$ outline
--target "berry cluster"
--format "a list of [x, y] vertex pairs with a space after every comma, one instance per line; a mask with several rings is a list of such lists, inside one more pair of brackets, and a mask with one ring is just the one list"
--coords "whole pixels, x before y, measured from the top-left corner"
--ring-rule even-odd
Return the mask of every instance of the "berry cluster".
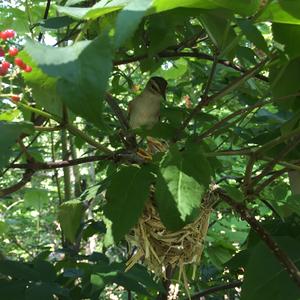
[[31, 72], [32, 68], [28, 65], [24, 63], [22, 59], [18, 57], [15, 57], [19, 54], [19, 49], [14, 45], [13, 44], [11, 40], [15, 38], [16, 34], [14, 30], [8, 29], [7, 29], [3, 31], [0, 31], [0, 76], [5, 76], [9, 71], [10, 67], [15, 65], [16, 66], [25, 72]]

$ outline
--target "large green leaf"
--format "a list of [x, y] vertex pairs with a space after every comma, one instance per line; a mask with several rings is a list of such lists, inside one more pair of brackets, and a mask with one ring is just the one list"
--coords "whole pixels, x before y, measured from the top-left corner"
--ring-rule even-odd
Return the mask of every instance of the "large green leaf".
[[[241, 300], [264, 300], [269, 299], [286, 300], [288, 296], [288, 300], [299, 300], [299, 288], [291, 279], [286, 271], [266, 246], [263, 242], [259, 242], [255, 247], [252, 252], [246, 268], [242, 291]], [[300, 243], [296, 240], [289, 237], [279, 237], [275, 239], [296, 264], [299, 268], [300, 264]]]
[[[296, 58], [296, 59], [275, 65], [271, 67], [270, 71], [271, 89], [274, 97], [280, 97], [294, 94], [299, 92], [299, 81], [298, 79], [300, 75], [300, 58]], [[278, 100], [277, 105], [288, 107], [294, 107], [291, 105], [297, 105], [297, 101], [295, 101], [295, 96], [293, 99], [292, 97], [288, 99], [283, 101]]]
[[145, 202], [149, 198], [150, 186], [151, 183], [154, 179], [149, 166], [137, 167], [139, 166], [129, 166], [121, 168], [119, 172], [114, 176], [106, 192], [107, 203], [104, 209], [105, 216], [112, 222], [111, 229], [112, 238], [116, 242], [120, 241], [124, 236], [137, 222], [143, 210]]
[[[102, 114], [102, 108], [103, 104], [101, 100], [106, 89], [108, 80], [112, 66], [112, 56], [110, 44], [108, 37], [104, 37], [89, 41], [78, 42], [71, 46], [62, 48], [54, 48], [38, 44], [28, 40], [25, 49], [44, 72], [50, 76], [59, 78], [57, 85], [57, 91], [62, 100], [74, 113], [79, 115], [98, 126], [102, 127], [103, 124], [101, 120]], [[50, 87], [55, 83], [50, 82]]]
[[268, 53], [268, 47], [266, 42], [262, 34], [261, 33], [249, 20], [245, 19], [238, 19], [237, 22], [239, 26], [240, 27], [247, 38], [248, 39], [259, 49], [263, 50], [264, 52]]
[[57, 29], [71, 25], [74, 21], [73, 19], [67, 16], [60, 16], [58, 17], [54, 17], [42, 20], [38, 23], [41, 27], [52, 29]]
[[272, 23], [272, 28], [274, 39], [278, 42], [284, 45], [284, 49], [286, 54], [292, 59], [296, 57], [300, 56], [300, 23], [299, 25], [287, 24], [282, 24], [274, 23], [273, 25]]
[[39, 280], [39, 273], [28, 265], [22, 262], [7, 260], [1, 260], [0, 263], [0, 274], [9, 276], [15, 279], [30, 280]]
[[48, 194], [47, 190], [35, 188], [31, 188], [33, 189], [27, 189], [24, 196], [24, 205], [27, 207], [34, 208], [40, 210], [44, 204], [46, 204], [49, 200]]
[[75, 199], [63, 203], [59, 208], [58, 217], [60, 224], [65, 236], [70, 242], [74, 242], [81, 224], [85, 209], [83, 203], [79, 200]]
[[201, 201], [207, 189], [210, 182], [211, 170], [208, 162], [201, 152], [200, 148], [194, 147], [188, 148], [181, 152], [175, 147], [173, 147], [165, 154], [160, 164], [160, 170], [157, 181], [156, 186], [155, 198], [158, 204], [159, 213], [163, 223], [169, 230], [176, 230], [181, 228], [186, 223], [192, 220], [201, 208]]
[[126, 6], [124, 8], [119, 14], [116, 23], [116, 27], [115, 46], [118, 48], [132, 35], [137, 28], [141, 20], [144, 16], [148, 8], [151, 6], [152, 0], [133, 0]]
[[262, 21], [270, 21], [278, 23], [296, 24], [300, 24], [300, 2], [296, 0], [272, 0], [274, 1], [269, 1], [269, 4], [265, 7], [263, 11], [258, 18], [257, 21], [261, 22]]
[[33, 131], [33, 126], [31, 123], [21, 122], [8, 122], [0, 121], [0, 169], [7, 164], [8, 160], [12, 153], [11, 151], [11, 147], [15, 144], [18, 137], [23, 133], [27, 134], [31, 134]]

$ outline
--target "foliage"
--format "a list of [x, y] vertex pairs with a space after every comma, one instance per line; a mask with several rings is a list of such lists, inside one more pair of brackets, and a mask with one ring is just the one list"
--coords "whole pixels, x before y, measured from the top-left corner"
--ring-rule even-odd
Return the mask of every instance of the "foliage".
[[[206, 297], [210, 299], [276, 299], [299, 299], [300, 274], [299, 205], [300, 190], [299, 129], [300, 2], [289, 0], [173, 0], [114, 0], [110, 1], [54, 0], [40, 1], [18, 0], [0, 2], [0, 170], [1, 174], [0, 205], [0, 295], [7, 299], [108, 299], [117, 296], [121, 299], [166, 299], [169, 292], [179, 299]], [[212, 210], [201, 263], [196, 266], [166, 268], [166, 279], [148, 270], [143, 256], [131, 269], [126, 264], [137, 251], [129, 238], [149, 201], [156, 207], [163, 225], [172, 233], [193, 222], [199, 215], [207, 195], [213, 195]], [[167, 97], [160, 110], [160, 122], [150, 129], [142, 128], [134, 130], [129, 128], [125, 111], [130, 101], [142, 92], [151, 76], [161, 76], [168, 81]], [[154, 153], [146, 149], [149, 136], [158, 142], [160, 151]]]

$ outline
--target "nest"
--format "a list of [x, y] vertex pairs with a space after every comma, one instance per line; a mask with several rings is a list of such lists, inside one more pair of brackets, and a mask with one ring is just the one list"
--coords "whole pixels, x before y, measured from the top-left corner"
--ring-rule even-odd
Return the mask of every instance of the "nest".
[[186, 284], [185, 265], [192, 265], [195, 267], [199, 265], [204, 247], [204, 241], [207, 234], [210, 214], [212, 210], [212, 206], [214, 202], [214, 193], [210, 192], [203, 198], [199, 215], [195, 221], [183, 227], [181, 230], [174, 232], [168, 231], [161, 221], [153, 201], [148, 201], [141, 217], [138, 223], [131, 234], [126, 237], [130, 245], [137, 247], [137, 250], [127, 263], [127, 269], [129, 269], [142, 258], [145, 265], [152, 271], [159, 276], [166, 277], [167, 266], [173, 268], [179, 267], [179, 281], [183, 275], [183, 280]]

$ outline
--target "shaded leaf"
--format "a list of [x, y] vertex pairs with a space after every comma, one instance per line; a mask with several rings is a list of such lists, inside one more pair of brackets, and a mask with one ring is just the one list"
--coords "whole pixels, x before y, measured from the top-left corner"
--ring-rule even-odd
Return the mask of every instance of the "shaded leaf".
[[129, 2], [119, 14], [117, 18], [116, 25], [115, 47], [118, 48], [132, 35], [137, 28], [141, 20], [144, 16], [148, 8], [151, 6], [152, 0], [134, 0]]
[[148, 166], [139, 167], [135, 166], [130, 166], [126, 167], [122, 167], [113, 178], [106, 192], [107, 203], [104, 208], [105, 215], [112, 223], [111, 228], [112, 232], [111, 233], [114, 240], [116, 242], [120, 241], [124, 236], [137, 222], [143, 210], [146, 200], [148, 200], [150, 189], [150, 185], [153, 180], [153, 176], [151, 173], [151, 168]]
[[287, 53], [290, 59], [292, 59], [300, 56], [300, 50], [299, 52], [300, 44], [300, 23], [299, 25], [287, 24], [281, 24], [276, 23], [272, 24], [272, 29], [273, 35], [275, 40], [281, 44], [285, 45], [284, 46], [285, 53]]
[[60, 205], [58, 215], [58, 219], [59, 221], [65, 236], [70, 242], [74, 242], [84, 214], [85, 209], [83, 204], [80, 200], [75, 199], [63, 203]]
[[11, 151], [11, 147], [16, 143], [17, 139], [22, 133], [26, 134], [30, 134], [33, 133], [33, 126], [31, 123], [21, 122], [10, 122], [0, 121], [0, 133], [1, 131], [0, 140], [0, 169], [7, 164], [8, 160], [12, 153]]
[[75, 20], [67, 16], [60, 16], [58, 17], [54, 17], [42, 20], [38, 23], [41, 27], [52, 29], [57, 29], [71, 25], [74, 21]]
[[[279, 262], [265, 245], [263, 242], [259, 242], [252, 252], [245, 270], [245, 274], [242, 291], [241, 300], [262, 300], [269, 299], [284, 300], [288, 297], [289, 300], [299, 300], [299, 288], [291, 279], [286, 271]], [[296, 264], [299, 268], [300, 256], [300, 243], [290, 237], [281, 237], [275, 239]]]

